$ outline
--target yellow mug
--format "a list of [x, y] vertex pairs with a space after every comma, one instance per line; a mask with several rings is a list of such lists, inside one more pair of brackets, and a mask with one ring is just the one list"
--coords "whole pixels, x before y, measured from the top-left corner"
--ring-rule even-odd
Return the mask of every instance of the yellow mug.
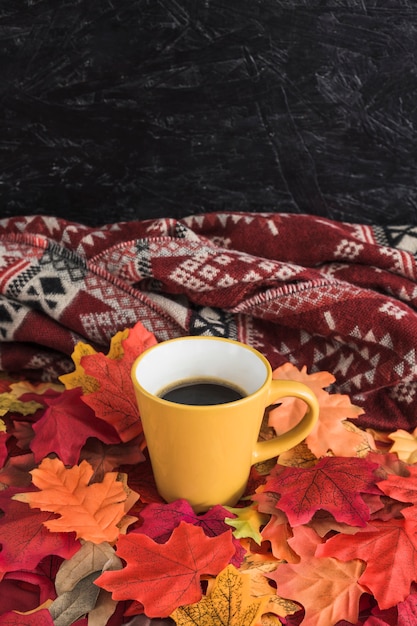
[[[306, 385], [295, 381], [273, 380], [270, 363], [260, 352], [238, 341], [215, 337], [190, 336], [164, 341], [148, 349], [137, 358], [132, 367], [132, 378], [158, 493], [168, 502], [185, 498], [197, 512], [205, 511], [216, 504], [235, 505], [244, 492], [252, 465], [272, 458], [298, 444], [311, 432], [318, 418], [318, 403], [315, 395]], [[302, 420], [289, 431], [268, 441], [257, 441], [266, 407], [289, 395], [304, 400], [309, 408]]]

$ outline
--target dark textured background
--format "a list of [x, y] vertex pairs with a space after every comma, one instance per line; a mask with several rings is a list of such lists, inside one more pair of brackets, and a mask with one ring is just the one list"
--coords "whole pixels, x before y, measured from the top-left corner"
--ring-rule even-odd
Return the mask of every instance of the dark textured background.
[[224, 210], [306, 212], [342, 220], [383, 223], [417, 222], [417, 2], [413, 0], [118, 0], [0, 0], [0, 216], [43, 213], [56, 215], [93, 225], [119, 220]]

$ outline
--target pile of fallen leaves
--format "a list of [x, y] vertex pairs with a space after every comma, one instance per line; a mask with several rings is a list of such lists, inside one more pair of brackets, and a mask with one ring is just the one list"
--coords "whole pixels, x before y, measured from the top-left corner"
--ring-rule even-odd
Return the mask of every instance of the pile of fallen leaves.
[[[0, 380], [0, 599], [0, 626], [106, 626], [126, 624], [170, 623], [182, 626], [217, 624], [227, 626], [319, 626], [346, 625], [378, 626], [416, 623], [417, 615], [417, 442], [415, 434], [398, 431], [387, 436], [358, 430], [351, 421], [362, 412], [346, 396], [326, 391], [335, 380], [327, 371], [311, 374], [288, 363], [275, 371], [273, 376], [306, 382], [318, 396], [320, 411], [319, 423], [303, 443], [272, 462], [252, 469], [245, 498], [234, 509], [217, 506], [198, 516], [184, 500], [166, 504], [157, 496], [129, 374], [134, 358], [156, 340], [141, 324], [114, 337], [108, 354], [96, 353], [90, 345], [78, 344], [73, 355], [75, 369], [56, 384], [32, 385], [25, 381]], [[270, 413], [262, 436], [287, 430], [291, 421], [304, 410], [299, 400], [287, 399]]]

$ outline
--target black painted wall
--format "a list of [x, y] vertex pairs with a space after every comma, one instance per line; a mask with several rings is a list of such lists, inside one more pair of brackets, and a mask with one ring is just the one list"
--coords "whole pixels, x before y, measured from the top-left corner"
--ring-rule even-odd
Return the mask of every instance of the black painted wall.
[[94, 225], [114, 221], [225, 210], [303, 212], [334, 218], [372, 223], [417, 223], [417, 2], [411, 0], [53, 0], [1, 0], [0, 7], [0, 216], [41, 213], [55, 215]]

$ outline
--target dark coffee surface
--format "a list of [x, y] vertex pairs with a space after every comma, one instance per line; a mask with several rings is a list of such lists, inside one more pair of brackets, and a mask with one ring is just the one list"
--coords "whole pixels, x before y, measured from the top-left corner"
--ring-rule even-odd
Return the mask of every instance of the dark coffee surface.
[[206, 382], [192, 381], [177, 385], [163, 392], [160, 397], [165, 400], [181, 404], [194, 405], [212, 405], [228, 403], [241, 399], [245, 395], [239, 390], [226, 384], [214, 382]]

